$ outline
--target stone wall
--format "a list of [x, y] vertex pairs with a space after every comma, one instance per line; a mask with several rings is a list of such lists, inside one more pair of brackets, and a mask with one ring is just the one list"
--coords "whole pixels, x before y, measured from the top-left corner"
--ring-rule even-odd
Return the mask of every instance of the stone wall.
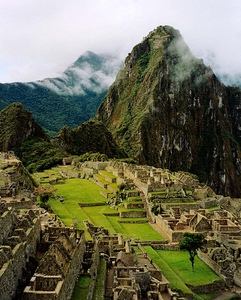
[[192, 292], [199, 294], [200, 293], [208, 294], [210, 293], [219, 292], [225, 289], [225, 282], [220, 280], [214, 280], [213, 283], [205, 285], [194, 286], [187, 284], [186, 284], [188, 288], [190, 288]]
[[91, 278], [89, 286], [88, 296], [87, 296], [86, 300], [92, 300], [95, 286], [96, 279], [98, 267], [100, 262], [99, 247], [96, 243], [95, 248], [92, 257], [92, 264], [90, 270], [90, 274]]
[[205, 199], [198, 201], [199, 205], [203, 208], [205, 209], [219, 205], [218, 204], [218, 202], [216, 198], [210, 198]]
[[206, 254], [201, 251], [198, 251], [198, 257], [206, 264], [219, 276], [221, 277], [225, 282], [226, 278], [221, 272], [222, 272], [222, 268]]
[[[77, 240], [77, 231], [73, 232], [70, 228], [64, 228], [66, 231], [64, 234], [63, 227], [59, 229], [59, 236], [57, 242], [52, 244], [47, 252], [41, 261], [37, 271], [32, 278], [29, 285], [25, 288], [22, 300], [38, 300], [45, 299], [66, 300], [70, 299], [76, 282], [80, 273], [81, 264], [82, 264], [85, 251], [85, 236], [82, 230], [81, 235]], [[58, 228], [49, 228], [49, 235], [57, 235]], [[54, 264], [52, 265], [45, 265], [46, 262]], [[53, 274], [55, 269], [58, 274]], [[65, 234], [69, 231], [69, 235]]]
[[7, 238], [12, 230], [14, 225], [14, 220], [13, 211], [5, 211], [0, 217], [0, 243], [1, 245], [6, 238], [7, 240]]
[[179, 247], [179, 245], [177, 244], [152, 244], [153, 249], [158, 250], [165, 250], [172, 251], [176, 251], [180, 250]]
[[18, 280], [22, 277], [22, 271], [25, 266], [26, 266], [25, 253], [25, 248], [23, 244], [24, 243], [21, 243], [16, 245], [12, 251], [12, 259], [9, 259], [3, 266], [0, 271], [0, 290], [1, 300], [7, 300], [12, 299], [15, 295], [18, 284]]
[[233, 278], [234, 282], [237, 286], [241, 287], [241, 273], [237, 271], [235, 271], [234, 274]]
[[5, 255], [5, 260], [0, 271], [0, 291], [1, 299], [12, 299], [15, 295], [18, 286], [18, 282], [22, 277], [22, 273], [26, 266], [27, 262], [31, 256], [35, 256], [36, 252], [37, 246], [40, 240], [40, 219], [36, 217], [33, 211], [29, 211], [25, 216], [22, 216], [22, 221], [18, 225], [17, 229], [13, 232], [12, 232], [14, 224], [16, 221], [17, 216], [14, 211], [9, 211], [2, 216], [1, 221], [1, 226], [3, 226], [2, 231], [5, 236], [4, 240], [10, 246], [1, 246], [0, 249]]
[[36, 218], [33, 220], [34, 226], [30, 228], [26, 231], [26, 235], [27, 239], [25, 243], [26, 243], [26, 250], [25, 248], [26, 259], [27, 259], [31, 256], [35, 256], [37, 249], [37, 245], [38, 245], [40, 241], [40, 236], [41, 228], [40, 219], [38, 218]]
[[137, 224], [148, 223], [148, 220], [144, 220], [140, 219], [142, 220], [136, 220], [134, 221], [128, 220], [129, 221], [121, 220], [116, 221], [119, 223], [124, 223]]
[[191, 210], [196, 210], [200, 208], [200, 206], [197, 202], [196, 204], [184, 203], [172, 204], [166, 203], [168, 204], [161, 204], [164, 210], [168, 210], [172, 207], [176, 207], [178, 204], [182, 210], [183, 211], [189, 212]]
[[146, 217], [146, 212], [144, 211], [120, 211], [120, 217], [123, 218], [142, 218]]
[[65, 275], [65, 277], [58, 300], [66, 300], [71, 299], [71, 296], [73, 292], [75, 284], [78, 279], [80, 272], [81, 262], [82, 264], [85, 250], [85, 235], [83, 234], [79, 242], [76, 247], [72, 256], [71, 257], [71, 261], [69, 265], [68, 269]]
[[103, 170], [111, 163], [107, 161], [105, 162], [101, 162], [87, 161], [83, 163], [83, 167], [91, 168], [94, 169], [99, 170]]

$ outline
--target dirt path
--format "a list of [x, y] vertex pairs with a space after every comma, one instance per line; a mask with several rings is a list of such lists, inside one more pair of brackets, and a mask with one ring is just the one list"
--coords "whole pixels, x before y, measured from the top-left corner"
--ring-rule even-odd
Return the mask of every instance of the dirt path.
[[107, 277], [106, 289], [106, 293], [108, 296], [112, 296], [113, 292], [112, 293], [113, 285], [114, 271], [114, 267], [112, 267], [109, 271]]
[[226, 291], [226, 292], [221, 293], [219, 296], [214, 299], [215, 300], [224, 300], [229, 298], [237, 294], [235, 294], [235, 293], [230, 291]]

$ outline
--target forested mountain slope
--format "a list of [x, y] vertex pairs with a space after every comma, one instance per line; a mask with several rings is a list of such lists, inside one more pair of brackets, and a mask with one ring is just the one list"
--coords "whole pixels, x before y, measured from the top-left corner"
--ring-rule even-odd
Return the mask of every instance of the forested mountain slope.
[[168, 26], [160, 26], [149, 34], [140, 44], [136, 45], [126, 59], [123, 67], [118, 74], [116, 80], [110, 88], [96, 115], [97, 119], [103, 122], [112, 133], [118, 144], [124, 148], [128, 155], [143, 164], [152, 165], [173, 170], [183, 170], [197, 174], [201, 180], [207, 183], [218, 193], [235, 196], [241, 196], [241, 168], [240, 131], [238, 119], [240, 104], [238, 98], [238, 91], [226, 88], [217, 78], [209, 67], [205, 66], [202, 60], [194, 57], [178, 31]]

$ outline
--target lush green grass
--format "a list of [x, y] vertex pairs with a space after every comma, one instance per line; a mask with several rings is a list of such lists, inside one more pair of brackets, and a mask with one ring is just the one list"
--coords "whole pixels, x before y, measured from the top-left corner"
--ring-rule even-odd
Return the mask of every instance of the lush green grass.
[[182, 279], [173, 271], [172, 267], [170, 267], [168, 263], [164, 261], [157, 251], [156, 251], [150, 246], [143, 246], [144, 249], [148, 254], [156, 265], [161, 269], [163, 274], [170, 283], [171, 288], [174, 290], [180, 290], [187, 294], [191, 294], [192, 293], [190, 289], [186, 286]]
[[207, 208], [207, 210], [212, 211], [213, 210], [220, 209], [220, 206], [218, 205], [213, 207]]
[[90, 277], [86, 275], [80, 275], [80, 276], [75, 286], [71, 300], [83, 300], [87, 299], [88, 292], [89, 288], [90, 281]]
[[101, 173], [106, 176], [110, 178], [118, 178], [115, 176], [111, 173], [105, 170], [101, 170]]
[[198, 294], [198, 296], [204, 300], [210, 300], [214, 299], [218, 296], [219, 292], [214, 292], [216, 293], [204, 294]]
[[[71, 179], [67, 180], [66, 179], [64, 184], [56, 184], [54, 187], [56, 190], [55, 194], [62, 196], [65, 200], [61, 202], [52, 198], [49, 201], [52, 208], [66, 226], [70, 226], [78, 221], [76, 228], [85, 230], [83, 220], [87, 220], [98, 227], [102, 226], [110, 231], [111, 234], [118, 233], [123, 234], [124, 238], [131, 238], [139, 240], [164, 240], [148, 223], [139, 224], [139, 223], [134, 224], [118, 223], [119, 220], [124, 220], [126, 221], [131, 220], [133, 221], [142, 219], [147, 220], [146, 218], [121, 218], [118, 216], [105, 216], [104, 213], [114, 213], [118, 211], [112, 209], [107, 205], [102, 206], [80, 207], [77, 203], [95, 203], [106, 202], [106, 198], [100, 195], [100, 187], [92, 182], [84, 179]], [[131, 211], [123, 207], [120, 208], [125, 211]], [[137, 209], [136, 210], [142, 211], [145, 209]], [[86, 238], [89, 238], [88, 233]]]
[[193, 273], [191, 270], [191, 263], [189, 259], [189, 253], [186, 251], [170, 251], [156, 250], [157, 254], [167, 263], [170, 265], [173, 270], [186, 284], [194, 285], [202, 285], [211, 283], [214, 280], [221, 280], [221, 278], [214, 272], [201, 260], [197, 256], [195, 257], [194, 266], [195, 271]]
[[132, 202], [131, 200], [141, 200], [141, 197], [139, 196], [135, 196], [133, 197], [128, 197], [127, 199], [131, 201]]
[[91, 203], [102, 202], [106, 202], [106, 198], [101, 195], [100, 196], [100, 191], [102, 188], [92, 182], [85, 179], [80, 179], [77, 178], [73, 179], [69, 179], [65, 180], [65, 184], [59, 185], [54, 185], [57, 190], [56, 194], [62, 196], [67, 200], [65, 201], [70, 201], [76, 203], [78, 202], [83, 203]]
[[[142, 224], [136, 223], [118, 223], [117, 221], [121, 219], [121, 218], [113, 216], [108, 216], [107, 218], [112, 225], [116, 232], [120, 233], [122, 234], [124, 238], [132, 238], [137, 240], [146, 241], [155, 240], [160, 241], [165, 239], [157, 232], [147, 223], [140, 223]], [[126, 217], [125, 220], [127, 220]]]

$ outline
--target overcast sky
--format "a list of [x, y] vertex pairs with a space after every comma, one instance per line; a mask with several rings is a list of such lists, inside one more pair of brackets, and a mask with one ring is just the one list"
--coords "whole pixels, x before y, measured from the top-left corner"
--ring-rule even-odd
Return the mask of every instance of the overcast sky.
[[113, 53], [124, 59], [134, 46], [145, 36], [159, 25], [170, 25], [180, 30], [181, 34], [195, 56], [201, 58], [217, 72], [222, 73], [228, 73], [231, 77], [241, 73], [241, 0], [36, 0], [0, 0], [0, 82], [31, 81], [59, 75], [82, 54], [88, 50], [98, 53]]

